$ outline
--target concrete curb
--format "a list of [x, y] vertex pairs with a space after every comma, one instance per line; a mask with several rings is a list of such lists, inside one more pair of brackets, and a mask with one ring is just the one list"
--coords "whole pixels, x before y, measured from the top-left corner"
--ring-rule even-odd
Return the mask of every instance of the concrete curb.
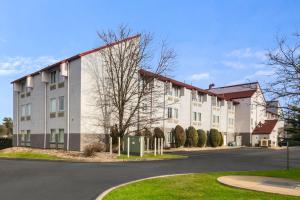
[[169, 177], [181, 175], [186, 175], [195, 174], [197, 173], [183, 173], [179, 174], [175, 174], [163, 175], [150, 177], [136, 180], [124, 183], [110, 188], [101, 193], [96, 199], [97, 200], [103, 200], [104, 197], [109, 193], [116, 189], [133, 183], [140, 182], [145, 180], [149, 180], [158, 178]]

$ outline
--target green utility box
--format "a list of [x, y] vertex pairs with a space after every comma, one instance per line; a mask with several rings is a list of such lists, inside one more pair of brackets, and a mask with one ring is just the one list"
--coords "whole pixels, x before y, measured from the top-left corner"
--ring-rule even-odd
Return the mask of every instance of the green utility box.
[[144, 155], [145, 144], [144, 140], [144, 136], [124, 136], [124, 141], [123, 139], [124, 147], [124, 151], [127, 155], [128, 149], [128, 137], [129, 139], [129, 153], [132, 155]]

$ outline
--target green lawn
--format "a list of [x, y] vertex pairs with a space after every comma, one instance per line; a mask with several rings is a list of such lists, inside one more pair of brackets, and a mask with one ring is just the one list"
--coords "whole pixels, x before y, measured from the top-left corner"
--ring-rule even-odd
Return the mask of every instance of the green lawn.
[[108, 200], [120, 200], [124, 199], [137, 200], [147, 200], [151, 199], [162, 200], [180, 200], [184, 199], [193, 200], [199, 200], [203, 199], [208, 200], [249, 200], [280, 200], [284, 199], [288, 200], [292, 200], [300, 199], [299, 197], [286, 196], [240, 189], [229, 187], [218, 183], [216, 179], [220, 176], [237, 174], [246, 175], [255, 175], [288, 178], [300, 180], [300, 169], [292, 169], [288, 171], [282, 170], [247, 172], [215, 173], [185, 175], [147, 180], [131, 184], [114, 190], [103, 199]]
[[36, 159], [53, 160], [61, 160], [63, 159], [56, 156], [42, 153], [26, 152], [11, 152], [9, 153], [0, 153], [0, 158], [17, 158], [32, 159]]
[[145, 154], [143, 157], [130, 155], [129, 159], [127, 156], [127, 154], [125, 155], [126, 154], [122, 154], [116, 158], [119, 158], [117, 159], [128, 160], [138, 160], [155, 159], [174, 159], [183, 158], [187, 158], [187, 156], [178, 155], [172, 154], [168, 154], [158, 155], [154, 156], [154, 154]]

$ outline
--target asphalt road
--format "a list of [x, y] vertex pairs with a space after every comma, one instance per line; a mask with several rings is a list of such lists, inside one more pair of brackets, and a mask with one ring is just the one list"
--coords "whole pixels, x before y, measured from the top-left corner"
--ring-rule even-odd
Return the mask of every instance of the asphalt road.
[[[119, 184], [137, 179], [154, 176], [168, 174], [198, 172], [225, 171], [261, 170], [274, 169], [281, 169], [285, 168], [286, 162], [286, 155], [284, 150], [254, 149], [246, 148], [238, 149], [198, 152], [182, 152], [178, 154], [188, 155], [189, 159], [143, 162], [111, 163], [76, 163], [60, 162], [42, 161], [8, 160], [0, 159], [0, 199], [7, 200], [85, 200], [91, 200], [96, 198], [100, 193], [109, 188]], [[290, 153], [291, 163], [291, 167], [300, 167], [300, 148], [292, 148]]]

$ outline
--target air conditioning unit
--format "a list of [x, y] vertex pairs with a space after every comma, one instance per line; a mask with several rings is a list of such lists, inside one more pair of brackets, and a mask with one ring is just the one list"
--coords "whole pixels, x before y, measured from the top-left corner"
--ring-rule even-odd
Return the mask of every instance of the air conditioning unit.
[[14, 82], [13, 85], [13, 90], [16, 92], [20, 92], [21, 90], [21, 88], [20, 83]]
[[33, 80], [32, 76], [27, 76], [26, 81], [26, 87], [29, 88], [33, 88]]
[[68, 76], [68, 63], [67, 62], [63, 62], [62, 64], [61, 62], [60, 68], [60, 72], [61, 74], [59, 75], [64, 76]]
[[41, 74], [41, 81], [45, 83], [48, 83], [49, 81], [49, 73], [45, 71], [42, 71]]

